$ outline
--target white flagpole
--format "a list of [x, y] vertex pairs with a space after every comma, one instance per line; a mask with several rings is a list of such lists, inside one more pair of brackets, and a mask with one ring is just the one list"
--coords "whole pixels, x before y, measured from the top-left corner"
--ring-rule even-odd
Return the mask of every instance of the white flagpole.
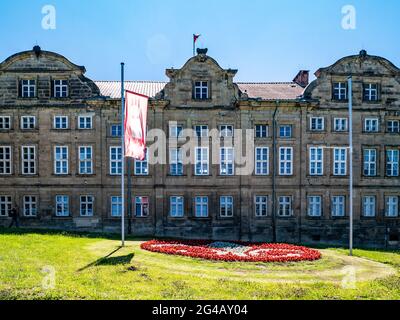
[[122, 165], [121, 174], [121, 208], [122, 206], [121, 215], [121, 246], [124, 247], [125, 245], [125, 220], [124, 222], [125, 216], [125, 145], [124, 141], [125, 137], [125, 128], [124, 124], [125, 116], [125, 103], [124, 80], [124, 64], [122, 61], [121, 66], [121, 113], [122, 137], [121, 142], [122, 162], [121, 167]]
[[350, 205], [349, 212], [350, 225], [349, 236], [349, 244], [350, 256], [353, 256], [353, 117], [352, 113], [353, 103], [352, 98], [353, 100], [352, 85], [352, 76], [349, 76], [348, 81], [348, 85], [349, 95], [348, 99], [349, 103], [349, 167], [350, 173], [349, 171], [350, 178], [349, 187], [350, 191], [349, 198], [349, 207]]

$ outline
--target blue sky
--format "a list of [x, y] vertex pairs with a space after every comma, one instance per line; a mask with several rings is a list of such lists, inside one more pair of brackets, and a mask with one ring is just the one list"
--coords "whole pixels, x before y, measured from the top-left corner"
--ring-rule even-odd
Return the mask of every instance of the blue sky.
[[[236, 81], [291, 81], [299, 69], [307, 69], [315, 72], [318, 68], [330, 65], [343, 56], [357, 53], [364, 48], [371, 54], [383, 56], [400, 66], [399, 24], [400, 20], [400, 1], [396, 0], [342, 0], [200, 0], [67, 0], [2, 0], [0, 18], [0, 61], [19, 51], [29, 50], [37, 43], [45, 50], [58, 52], [77, 64], [86, 66], [88, 77], [97, 80], [119, 80], [119, 62], [126, 62], [126, 78], [132, 80], [165, 80], [165, 69], [171, 67], [180, 68], [192, 54], [192, 33], [200, 33], [199, 46], [209, 48], [209, 55], [215, 58], [222, 67], [239, 69]], [[344, 5], [353, 5], [356, 10], [356, 30], [344, 30], [341, 25], [343, 16], [341, 10]], [[46, 30], [42, 28], [42, 7], [49, 4], [56, 8], [56, 30]]]

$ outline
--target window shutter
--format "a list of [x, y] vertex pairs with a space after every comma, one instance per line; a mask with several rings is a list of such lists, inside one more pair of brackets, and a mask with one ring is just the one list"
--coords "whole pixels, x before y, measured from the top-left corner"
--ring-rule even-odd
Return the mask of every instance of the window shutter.
[[22, 80], [18, 80], [18, 97], [22, 97]]

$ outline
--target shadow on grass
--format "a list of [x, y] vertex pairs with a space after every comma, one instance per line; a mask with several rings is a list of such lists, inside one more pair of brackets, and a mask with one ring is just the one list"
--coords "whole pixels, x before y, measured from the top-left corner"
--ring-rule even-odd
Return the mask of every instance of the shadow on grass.
[[124, 247], [118, 247], [118, 248], [110, 253], [106, 256], [99, 259], [93, 262], [78, 270], [78, 272], [81, 272], [89, 268], [97, 266], [110, 266], [125, 265], [130, 263], [134, 256], [134, 253], [129, 254], [124, 256], [110, 257], [122, 249]]

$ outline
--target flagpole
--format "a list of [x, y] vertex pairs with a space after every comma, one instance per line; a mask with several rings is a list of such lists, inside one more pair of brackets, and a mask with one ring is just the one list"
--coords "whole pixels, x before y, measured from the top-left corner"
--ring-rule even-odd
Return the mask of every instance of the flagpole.
[[195, 34], [193, 34], [193, 58], [195, 55]]
[[349, 230], [349, 251], [350, 256], [353, 256], [353, 114], [352, 116], [353, 110], [353, 103], [352, 98], [353, 100], [352, 85], [352, 76], [348, 76], [348, 82], [349, 98], [348, 96], [349, 104], [349, 165], [350, 169], [349, 176], [350, 174], [349, 191], [349, 197], [350, 197], [349, 201], [350, 205], [349, 212], [350, 223]]
[[124, 80], [124, 64], [122, 61], [121, 66], [121, 123], [122, 127], [121, 144], [122, 162], [121, 167], [122, 165], [121, 172], [121, 211], [121, 246], [124, 247], [125, 245], [125, 220], [124, 222], [125, 216], [125, 140], [124, 142], [125, 136], [125, 103]]

